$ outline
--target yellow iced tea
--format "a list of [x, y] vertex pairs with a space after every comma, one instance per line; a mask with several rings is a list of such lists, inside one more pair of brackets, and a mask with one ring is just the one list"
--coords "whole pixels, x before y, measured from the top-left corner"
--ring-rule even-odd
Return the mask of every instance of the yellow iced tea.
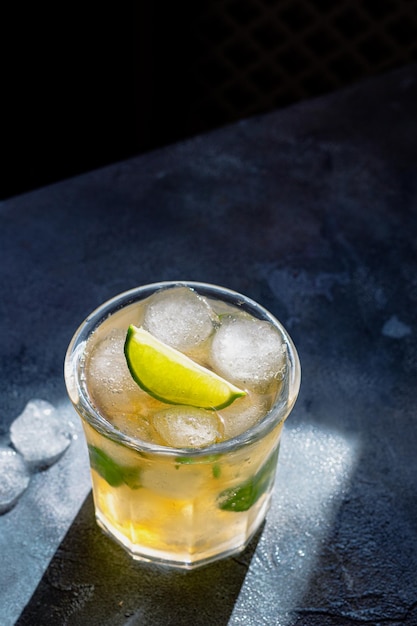
[[[159, 283], [127, 292], [107, 303], [92, 314], [75, 335], [66, 357], [66, 380], [70, 397], [82, 419], [89, 450], [96, 515], [99, 525], [134, 557], [184, 568], [191, 568], [237, 552], [245, 547], [262, 522], [269, 506], [274, 480], [282, 426], [296, 399], [300, 380], [300, 368], [295, 348], [283, 327], [264, 309], [244, 296], [219, 287], [195, 283]], [[131, 324], [145, 329], [204, 367], [238, 386], [245, 394], [224, 407], [215, 409], [171, 404], [142, 389], [130, 373], [124, 352], [127, 330]]]

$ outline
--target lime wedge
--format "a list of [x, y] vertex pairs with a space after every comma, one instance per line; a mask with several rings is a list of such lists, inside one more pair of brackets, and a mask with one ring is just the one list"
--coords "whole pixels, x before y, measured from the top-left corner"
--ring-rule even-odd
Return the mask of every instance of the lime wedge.
[[131, 325], [128, 330], [124, 348], [127, 363], [132, 377], [141, 388], [153, 397], [166, 403], [185, 405], [209, 409], [219, 409], [230, 405], [236, 398], [246, 395], [246, 393], [208, 369], [198, 364], [182, 353], [162, 342], [145, 330]]

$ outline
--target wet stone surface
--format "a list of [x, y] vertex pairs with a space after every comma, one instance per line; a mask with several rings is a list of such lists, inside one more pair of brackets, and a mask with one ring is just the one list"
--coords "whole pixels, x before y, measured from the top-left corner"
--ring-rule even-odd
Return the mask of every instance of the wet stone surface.
[[[417, 622], [417, 437], [415, 392], [417, 376], [417, 237], [417, 68], [412, 66], [335, 94], [272, 113], [7, 201], [0, 205], [0, 328], [2, 340], [0, 389], [2, 401], [0, 438], [7, 439], [11, 424], [33, 397], [46, 399], [72, 424], [76, 435], [62, 456], [46, 470], [32, 473], [30, 483], [14, 507], [0, 517], [0, 546], [3, 562], [0, 578], [0, 622], [4, 625], [61, 624], [178, 626], [349, 626], [368, 625], [415, 626]], [[266, 307], [288, 328], [300, 353], [303, 374], [300, 398], [284, 429], [273, 502], [262, 530], [244, 554], [190, 573], [177, 573], [133, 562], [96, 527], [89, 485], [87, 452], [78, 420], [67, 401], [62, 372], [64, 352], [79, 323], [101, 302], [128, 288], [158, 280], [210, 281], [243, 292]]]

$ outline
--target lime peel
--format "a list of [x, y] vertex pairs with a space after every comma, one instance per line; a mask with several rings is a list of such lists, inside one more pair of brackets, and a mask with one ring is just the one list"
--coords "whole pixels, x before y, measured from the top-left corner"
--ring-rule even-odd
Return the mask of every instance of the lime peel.
[[127, 364], [133, 379], [146, 392], [153, 397], [165, 403], [191, 406], [208, 409], [220, 409], [230, 405], [235, 399], [247, 395], [245, 392], [212, 371], [197, 363], [184, 354], [172, 347], [160, 341], [145, 329], [130, 325], [127, 334], [124, 348]]

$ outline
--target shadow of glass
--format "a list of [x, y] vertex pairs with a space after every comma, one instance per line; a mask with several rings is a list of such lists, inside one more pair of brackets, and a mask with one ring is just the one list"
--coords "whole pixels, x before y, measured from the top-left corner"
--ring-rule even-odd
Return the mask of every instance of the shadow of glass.
[[16, 622], [16, 626], [27, 626], [35, 624], [58, 624], [73, 625], [86, 624], [90, 626], [147, 625], [188, 624], [210, 626], [222, 626], [228, 623], [262, 531], [262, 527], [241, 555], [211, 564], [193, 571], [179, 571], [134, 561], [116, 544], [104, 535], [95, 523], [93, 499], [90, 492], [67, 534], [56, 552], [32, 597]]

